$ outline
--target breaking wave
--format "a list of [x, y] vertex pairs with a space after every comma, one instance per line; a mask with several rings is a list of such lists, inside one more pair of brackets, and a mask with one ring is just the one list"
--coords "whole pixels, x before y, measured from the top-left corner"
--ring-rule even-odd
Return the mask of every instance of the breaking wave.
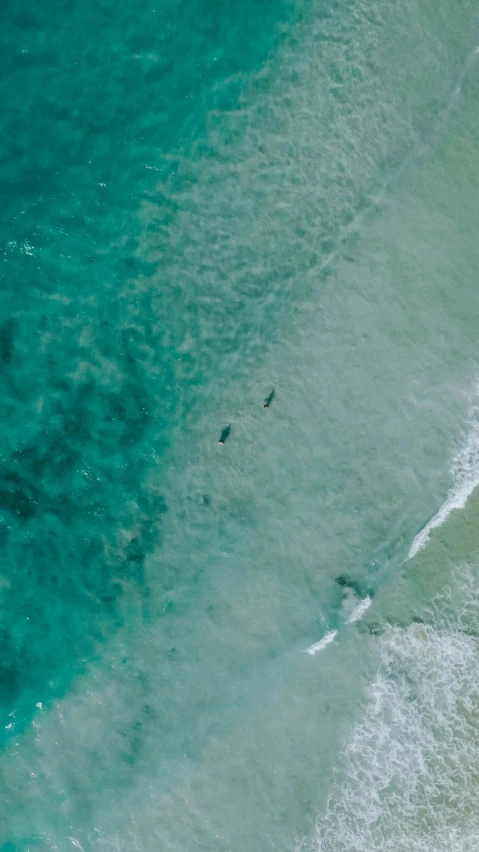
[[319, 852], [404, 852], [476, 852], [479, 835], [478, 783], [479, 749], [479, 730], [477, 724], [479, 669], [478, 603], [479, 603], [478, 569], [467, 567], [457, 571], [452, 586], [435, 599], [430, 611], [431, 625], [413, 623], [408, 629], [390, 628], [381, 640], [379, 669], [370, 690], [369, 703], [344, 752], [343, 770], [339, 771], [313, 839], [299, 843], [295, 849]]

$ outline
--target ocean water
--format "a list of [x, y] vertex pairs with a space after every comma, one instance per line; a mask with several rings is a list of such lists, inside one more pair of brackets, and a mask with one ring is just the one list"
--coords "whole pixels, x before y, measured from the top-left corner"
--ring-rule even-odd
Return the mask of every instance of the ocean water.
[[[71, 849], [338, 852], [345, 850], [475, 851], [479, 840], [477, 755], [479, 415], [478, 320], [479, 21], [473, 0], [246, 2], [46, 3], [10, 1], [2, 9], [0, 64], [4, 86], [0, 179], [3, 192], [0, 345], [2, 395], [0, 634], [0, 849], [9, 852]], [[229, 423], [232, 432], [223, 447], [217, 439]], [[273, 387], [276, 393], [268, 410], [262, 404]]]

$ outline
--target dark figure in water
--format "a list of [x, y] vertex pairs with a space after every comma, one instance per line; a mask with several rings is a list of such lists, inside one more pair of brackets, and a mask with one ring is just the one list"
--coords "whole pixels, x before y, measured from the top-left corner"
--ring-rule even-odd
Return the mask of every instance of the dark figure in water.
[[374, 589], [368, 586], [364, 586], [351, 578], [347, 575], [341, 575], [335, 578], [335, 582], [343, 588], [351, 590], [359, 600], [367, 595], [371, 598], [374, 596]]
[[270, 408], [269, 407], [274, 398], [275, 394], [275, 390], [273, 388], [269, 395], [266, 399], [263, 405], [264, 409]]
[[231, 425], [228, 425], [222, 430], [221, 435], [219, 440], [219, 444], [224, 445], [225, 442], [229, 436], [231, 432]]

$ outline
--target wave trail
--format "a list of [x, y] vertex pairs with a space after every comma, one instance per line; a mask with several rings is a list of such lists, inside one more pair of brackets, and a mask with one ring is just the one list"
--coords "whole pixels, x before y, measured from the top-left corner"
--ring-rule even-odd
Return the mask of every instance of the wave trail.
[[372, 598], [368, 595], [363, 599], [355, 606], [346, 622], [350, 624], [354, 623], [360, 619], [370, 606], [372, 602]]
[[323, 638], [319, 641], [310, 646], [305, 652], [313, 656], [317, 653], [321, 651], [329, 644], [334, 641], [335, 636], [336, 636], [338, 631], [335, 629], [327, 632]]
[[[468, 499], [472, 492], [479, 484], [479, 405], [472, 408], [470, 419], [471, 425], [463, 443], [453, 458], [451, 468], [454, 483], [450, 493], [438, 511], [416, 536], [413, 541], [408, 553], [407, 559], [411, 559], [426, 545], [432, 530], [441, 526], [447, 519], [452, 510], [464, 508]], [[479, 391], [479, 385], [476, 391]]]

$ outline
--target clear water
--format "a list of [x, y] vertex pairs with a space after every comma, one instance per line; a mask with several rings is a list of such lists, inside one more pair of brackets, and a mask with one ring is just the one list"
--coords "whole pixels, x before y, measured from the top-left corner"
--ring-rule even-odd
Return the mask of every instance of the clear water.
[[[2, 391], [0, 704], [2, 711], [0, 841], [1, 850], [283, 850], [474, 850], [479, 836], [477, 762], [477, 485], [479, 481], [477, 327], [479, 317], [477, 207], [479, 29], [473, 0], [238, 3], [45, 4], [4, 4], [1, 31], [4, 90], [0, 177], [3, 192], [0, 350]], [[228, 423], [232, 433], [223, 447], [217, 440]], [[276, 394], [268, 411], [262, 402], [274, 386]]]

